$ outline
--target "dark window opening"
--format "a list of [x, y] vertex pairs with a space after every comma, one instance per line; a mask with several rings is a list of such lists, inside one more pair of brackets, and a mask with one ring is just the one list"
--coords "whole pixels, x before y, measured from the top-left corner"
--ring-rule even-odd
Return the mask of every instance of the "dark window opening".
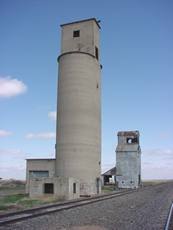
[[138, 184], [141, 184], [141, 175], [139, 173], [138, 178]]
[[138, 143], [138, 139], [137, 138], [133, 138], [132, 141], [132, 143]]
[[99, 194], [100, 182], [100, 178], [98, 178], [100, 177], [96, 178], [96, 182], [97, 194]]
[[76, 183], [73, 183], [73, 193], [76, 194]]
[[38, 178], [43, 177], [49, 177], [49, 171], [39, 170], [41, 171], [37, 170], [29, 170], [29, 177], [31, 178], [35, 178], [40, 177]]
[[74, 31], [73, 32], [73, 37], [80, 37], [80, 30], [76, 30]]
[[132, 143], [132, 138], [127, 138], [127, 143], [130, 144]]
[[49, 194], [53, 194], [54, 192], [54, 184], [52, 183], [45, 183], [44, 186], [44, 193]]
[[99, 48], [95, 47], [95, 56], [98, 61], [99, 57], [98, 49]]
[[127, 143], [130, 144], [138, 143], [138, 139], [136, 137], [134, 138], [127, 138]]
[[122, 181], [122, 184], [124, 184], [124, 181]]

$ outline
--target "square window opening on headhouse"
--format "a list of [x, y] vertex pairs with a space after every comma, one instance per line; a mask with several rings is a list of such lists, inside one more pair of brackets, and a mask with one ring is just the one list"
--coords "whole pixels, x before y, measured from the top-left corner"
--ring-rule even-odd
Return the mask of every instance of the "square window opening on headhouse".
[[45, 183], [44, 186], [44, 193], [47, 194], [53, 194], [54, 192], [54, 184], [52, 183]]
[[136, 137], [132, 138], [127, 138], [126, 140], [128, 144], [133, 144], [138, 143], [138, 138]]
[[80, 30], [76, 30], [74, 31], [73, 32], [73, 37], [80, 37]]
[[99, 54], [98, 47], [95, 46], [95, 56], [98, 61], [99, 58]]

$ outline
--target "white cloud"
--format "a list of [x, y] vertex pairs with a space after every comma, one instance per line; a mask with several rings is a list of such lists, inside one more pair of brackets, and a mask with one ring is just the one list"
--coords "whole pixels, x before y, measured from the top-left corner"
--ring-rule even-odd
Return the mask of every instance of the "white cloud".
[[152, 163], [152, 165], [158, 165], [158, 161], [161, 164], [167, 164], [168, 162], [166, 161], [171, 160], [173, 161], [173, 149], [151, 149], [145, 150], [145, 148], [142, 152], [142, 155], [143, 163]]
[[16, 157], [22, 155], [23, 155], [23, 154], [22, 150], [18, 149], [0, 149], [0, 155], [3, 156], [1, 155], [5, 156], [8, 155]]
[[51, 151], [48, 153], [44, 153], [42, 152], [41, 154], [35, 153], [27, 153], [20, 149], [0, 149], [0, 177], [4, 179], [11, 179], [9, 178], [18, 179], [25, 179], [26, 177], [26, 159], [29, 158], [52, 158], [50, 159], [54, 158], [53, 150], [49, 150]]
[[3, 178], [7, 179], [11, 178], [20, 179], [25, 179], [26, 165], [25, 161], [26, 155], [22, 150], [18, 149], [0, 149], [0, 177]]
[[6, 137], [12, 135], [12, 132], [4, 130], [0, 130], [0, 137]]
[[48, 117], [52, 120], [56, 121], [56, 111], [52, 111], [48, 113]]
[[26, 136], [27, 139], [54, 139], [56, 135], [55, 134], [54, 132], [44, 132], [40, 133], [28, 133]]
[[114, 163], [106, 164], [102, 164], [101, 171], [101, 173], [104, 173], [109, 170], [113, 168], [114, 166], [115, 168], [115, 161]]
[[23, 93], [26, 92], [27, 88], [27, 86], [21, 81], [17, 79], [12, 79], [12, 78], [8, 76], [6, 77], [0, 77], [0, 97], [5, 97], [7, 98], [15, 96]]
[[142, 177], [145, 179], [173, 179], [173, 149], [151, 149], [149, 150], [143, 150], [142, 153]]

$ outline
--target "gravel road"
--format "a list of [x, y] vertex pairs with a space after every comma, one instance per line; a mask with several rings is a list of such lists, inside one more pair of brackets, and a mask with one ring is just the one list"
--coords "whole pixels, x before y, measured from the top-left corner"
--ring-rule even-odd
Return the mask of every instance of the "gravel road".
[[173, 200], [173, 182], [168, 182], [163, 184], [152, 186], [124, 196], [115, 198], [108, 200], [102, 201], [95, 203], [59, 212], [24, 221], [6, 226], [0, 227], [0, 230], [4, 229], [11, 230], [60, 230], [127, 230], [138, 230], [145, 229], [147, 230], [164, 229], [165, 224], [170, 206]]

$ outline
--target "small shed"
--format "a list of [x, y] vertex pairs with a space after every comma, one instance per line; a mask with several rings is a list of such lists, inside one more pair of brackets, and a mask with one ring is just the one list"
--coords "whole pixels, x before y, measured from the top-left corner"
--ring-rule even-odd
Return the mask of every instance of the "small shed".
[[106, 185], [115, 184], [116, 169], [116, 167], [114, 167], [110, 169], [101, 175], [102, 177], [103, 185]]

